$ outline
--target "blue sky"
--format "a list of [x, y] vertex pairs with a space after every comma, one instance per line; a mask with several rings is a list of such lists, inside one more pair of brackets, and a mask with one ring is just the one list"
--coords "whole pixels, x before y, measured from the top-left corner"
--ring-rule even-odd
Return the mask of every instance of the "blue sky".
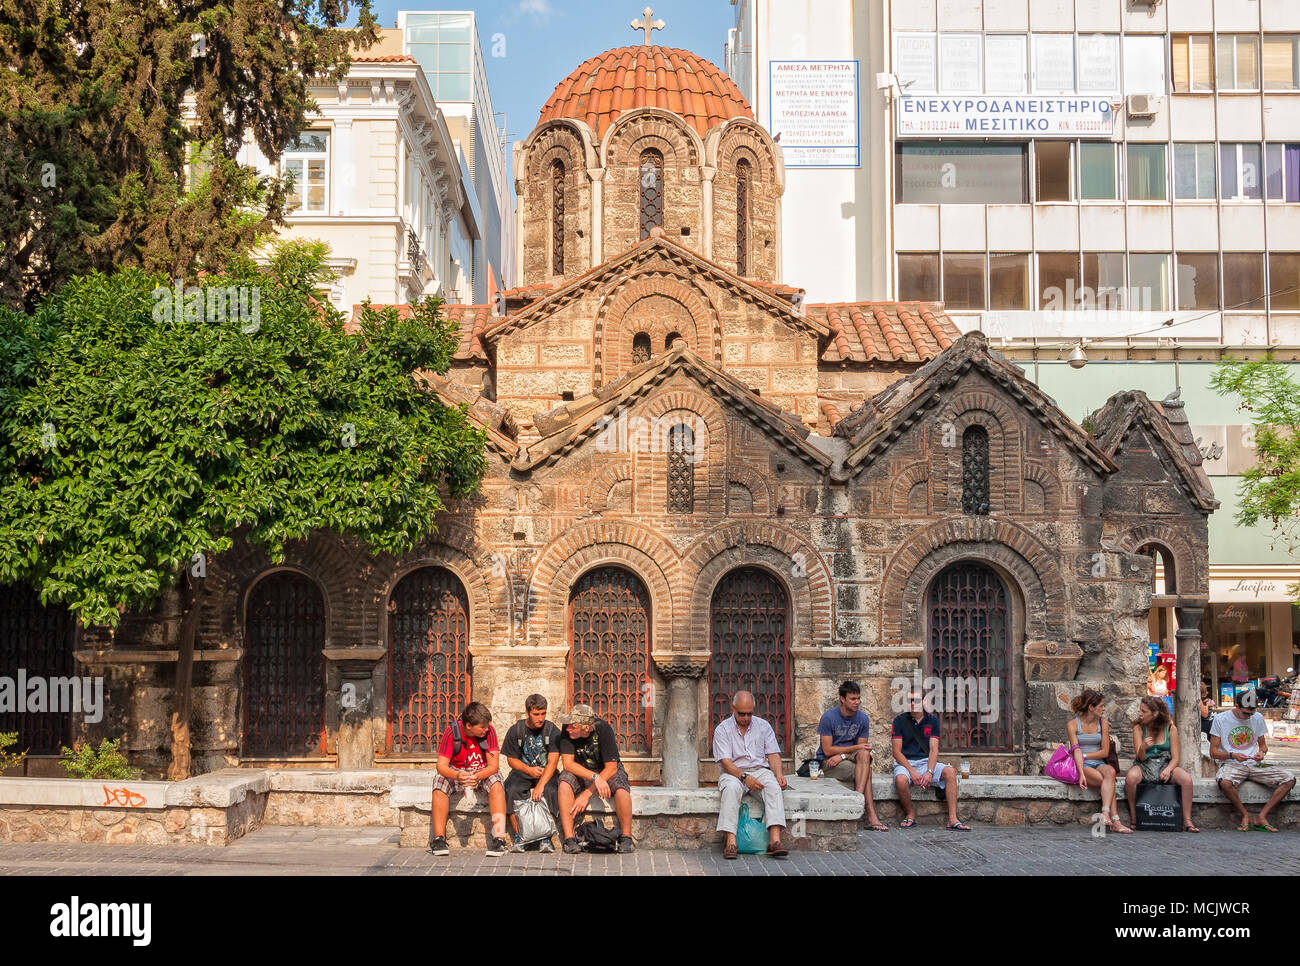
[[[373, 8], [381, 27], [395, 27], [398, 10], [474, 10], [499, 127], [504, 123], [511, 140], [526, 138], [536, 123], [540, 110], [557, 83], [587, 58], [610, 48], [642, 42], [643, 34], [632, 30], [628, 21], [639, 18], [648, 0], [627, 0], [613, 3], [582, 0], [488, 0], [480, 3], [424, 5], [406, 0], [374, 0]], [[655, 19], [665, 20], [666, 29], [654, 32], [654, 43], [689, 49], [720, 66], [728, 29], [734, 24], [734, 8], [728, 0], [651, 0]], [[504, 34], [505, 57], [492, 57], [493, 34]]]

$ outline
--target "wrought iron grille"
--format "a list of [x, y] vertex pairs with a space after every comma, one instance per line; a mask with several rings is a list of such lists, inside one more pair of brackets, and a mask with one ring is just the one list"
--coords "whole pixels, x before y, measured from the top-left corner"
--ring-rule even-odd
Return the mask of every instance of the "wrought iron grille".
[[749, 690], [755, 695], [755, 713], [773, 725], [784, 751], [791, 749], [790, 719], [787, 710], [792, 706], [790, 661], [788, 648], [789, 602], [784, 588], [772, 575], [758, 568], [739, 568], [727, 573], [714, 591], [711, 608], [712, 641], [709, 671], [710, 727], [714, 728], [731, 713], [731, 696], [739, 690]]
[[670, 429], [668, 438], [667, 491], [669, 513], [694, 513], [694, 467], [695, 459], [693, 433], [689, 426], [680, 423]]
[[423, 273], [426, 266], [426, 261], [419, 238], [413, 229], [407, 228], [407, 259], [419, 273]]
[[737, 233], [736, 237], [737, 253], [737, 274], [743, 276], [748, 274], [747, 258], [748, 244], [748, 199], [751, 168], [749, 162], [743, 159], [737, 163]]
[[553, 262], [552, 270], [554, 275], [562, 275], [564, 271], [564, 264], [565, 166], [557, 159], [552, 166], [552, 240]]
[[[65, 608], [41, 605], [38, 594], [27, 585], [11, 585], [0, 588], [0, 673], [13, 679], [16, 686], [24, 689], [24, 707], [29, 693], [24, 682], [18, 682], [19, 670], [23, 671], [28, 681], [37, 678], [69, 677], [75, 674], [73, 656], [75, 626], [72, 616]], [[17, 732], [17, 745], [10, 750], [37, 755], [58, 754], [62, 745], [69, 743], [71, 716], [67, 711], [18, 711], [16, 698], [11, 711], [0, 711], [0, 732]]]
[[246, 632], [244, 724], [244, 755], [250, 757], [301, 757], [324, 753], [325, 618], [322, 594], [310, 579], [294, 572], [279, 572], [260, 580], [248, 600]]
[[651, 714], [649, 661], [650, 641], [650, 605], [646, 588], [634, 574], [617, 567], [603, 567], [583, 575], [575, 585], [570, 597], [570, 675], [573, 703], [591, 704], [597, 715], [607, 720], [617, 735], [620, 751], [635, 754], [650, 754]]
[[[944, 702], [940, 716], [943, 747], [956, 750], [1013, 751], [1013, 737], [1009, 711], [1011, 701], [1009, 621], [1006, 590], [1000, 578], [988, 567], [974, 562], [962, 562], [947, 567], [936, 578], [930, 592], [928, 628], [928, 653], [930, 673], [944, 683]], [[980, 709], [981, 700], [994, 697], [992, 684], [997, 681], [996, 704]], [[960, 704], [963, 710], [948, 706]], [[972, 700], [971, 685], [976, 689]]]
[[636, 334], [633, 339], [632, 354], [633, 365], [639, 365], [648, 361], [651, 357], [651, 344], [650, 337], [648, 333], [641, 332]]
[[415, 753], [432, 754], [444, 729], [458, 717], [470, 694], [469, 613], [467, 594], [459, 579], [444, 567], [425, 567], [408, 575], [396, 586], [389, 601], [388, 752], [394, 754]]
[[989, 438], [986, 430], [979, 426], [971, 426], [964, 431], [962, 441], [962, 506], [964, 515], [988, 515], [990, 505], [989, 456]]
[[640, 163], [640, 236], [642, 240], [649, 237], [651, 229], [663, 224], [662, 190], [663, 186], [664, 162], [662, 155], [653, 149], [642, 152]]

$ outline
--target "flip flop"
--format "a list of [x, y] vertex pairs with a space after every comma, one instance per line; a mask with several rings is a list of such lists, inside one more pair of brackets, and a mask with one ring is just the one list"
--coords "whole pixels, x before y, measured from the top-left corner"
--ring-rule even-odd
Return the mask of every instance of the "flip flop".
[[1236, 827], [1236, 831], [1241, 832], [1247, 832], [1252, 830], [1251, 824], [1248, 820], [1242, 822]]
[[874, 832], [883, 832], [888, 831], [889, 827], [882, 823], [877, 822], [869, 825], [867, 830]]
[[900, 822], [900, 828], [906, 829], [912, 827], [916, 824], [915, 819], [907, 818]]
[[1199, 833], [1200, 829], [1191, 823], [1186, 823], [1183, 827], [1183, 832]]
[[1279, 830], [1267, 822], [1260, 824], [1256, 824], [1253, 826], [1254, 830], [1264, 831], [1274, 833], [1278, 832]]
[[967, 825], [961, 822], [957, 822], [946, 826], [947, 830], [962, 831], [969, 831], [972, 829]]

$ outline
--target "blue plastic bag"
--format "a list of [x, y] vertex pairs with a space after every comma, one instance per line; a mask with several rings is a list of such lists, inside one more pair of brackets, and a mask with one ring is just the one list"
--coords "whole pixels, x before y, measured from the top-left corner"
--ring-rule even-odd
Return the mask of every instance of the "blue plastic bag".
[[749, 803], [741, 804], [738, 818], [737, 837], [737, 844], [738, 852], [742, 854], [762, 854], [766, 852], [768, 841], [768, 833], [763, 823], [749, 816]]

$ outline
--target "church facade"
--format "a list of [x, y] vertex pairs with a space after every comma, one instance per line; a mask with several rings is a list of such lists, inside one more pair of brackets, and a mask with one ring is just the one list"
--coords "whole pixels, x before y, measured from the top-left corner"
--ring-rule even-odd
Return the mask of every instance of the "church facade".
[[[324, 532], [292, 548], [282, 566], [243, 546], [209, 565], [195, 667], [195, 770], [235, 764], [356, 768], [430, 766], [439, 732], [470, 698], [488, 704], [500, 730], [522, 714], [526, 695], [543, 692], [555, 714], [573, 702], [591, 703], [615, 727], [633, 780], [689, 787], [715, 778], [708, 741], [736, 689], [749, 688], [795, 762], [813, 750], [816, 722], [846, 677], [862, 682], [878, 761], [888, 757], [888, 723], [909, 687], [939, 681], [945, 755], [969, 758], [976, 773], [1032, 771], [1064, 736], [1065, 704], [1086, 685], [1103, 690], [1118, 720], [1146, 690], [1147, 616], [1156, 592], [1177, 609], [1190, 655], [1207, 587], [1207, 517], [1216, 505], [1179, 401], [1119, 393], [1082, 428], [977, 333], [961, 335], [936, 303], [815, 304], [781, 280], [782, 155], [730, 79], [690, 52], [645, 44], [592, 57], [558, 85], [516, 158], [522, 285], [489, 306], [447, 306], [462, 334], [453, 370], [433, 382], [448, 404], [465, 403], [487, 434], [488, 470], [478, 497], [448, 505], [417, 550], [402, 558], [372, 557], [352, 542]], [[133, 760], [153, 772], [165, 767], [176, 619], [162, 612], [125, 621], [115, 638], [80, 645], [80, 673], [109, 675], [107, 733], [124, 735]], [[1166, 587], [1153, 587], [1153, 558], [1161, 559]]]

